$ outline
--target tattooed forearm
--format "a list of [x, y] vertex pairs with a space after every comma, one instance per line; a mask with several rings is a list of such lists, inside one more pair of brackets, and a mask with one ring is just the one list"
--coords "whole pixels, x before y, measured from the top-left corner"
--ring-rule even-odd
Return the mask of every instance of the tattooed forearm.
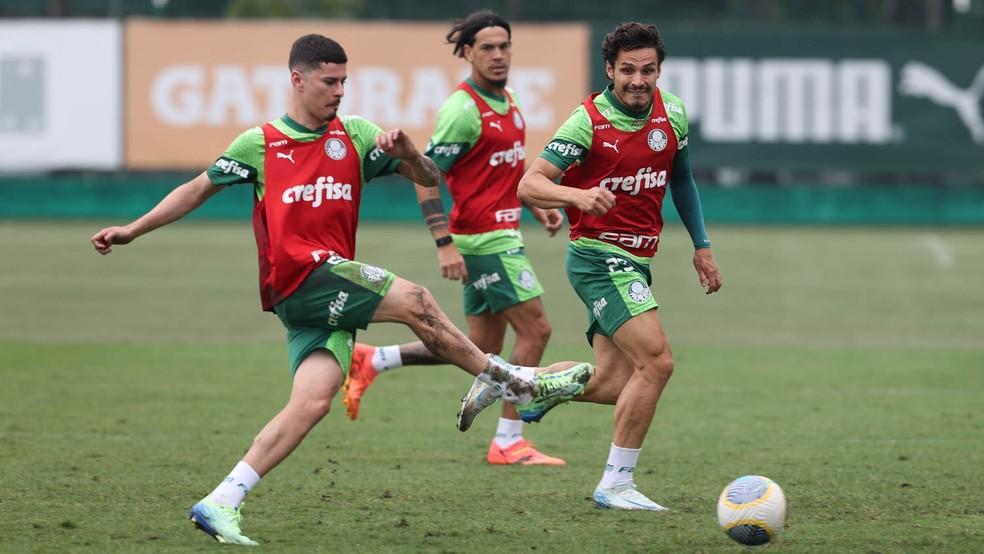
[[440, 180], [440, 170], [430, 158], [419, 154], [417, 157], [409, 160], [404, 160], [410, 171], [412, 180], [419, 185], [426, 187], [438, 187]]
[[431, 232], [436, 235], [436, 232], [447, 232], [447, 222], [442, 201], [440, 196], [421, 201], [420, 205], [426, 225]]

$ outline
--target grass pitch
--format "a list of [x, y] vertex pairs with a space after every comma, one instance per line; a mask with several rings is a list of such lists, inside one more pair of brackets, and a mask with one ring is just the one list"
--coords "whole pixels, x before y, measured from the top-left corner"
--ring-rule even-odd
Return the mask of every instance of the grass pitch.
[[[488, 467], [482, 461], [497, 418], [492, 409], [465, 435], [453, 428], [457, 402], [471, 378], [451, 367], [401, 369], [381, 377], [365, 397], [360, 421], [346, 421], [340, 403], [289, 459], [262, 482], [247, 501], [245, 530], [269, 551], [326, 552], [727, 552], [742, 549], [717, 529], [714, 508], [719, 490], [734, 477], [751, 472], [768, 476], [784, 487], [789, 503], [789, 526], [771, 552], [980, 552], [984, 547], [984, 293], [976, 283], [984, 270], [981, 230], [748, 227], [710, 229], [726, 284], [721, 293], [706, 298], [697, 287], [684, 230], [671, 227], [653, 267], [654, 289], [676, 355], [677, 369], [657, 413], [636, 476], [640, 489], [674, 510], [667, 514], [615, 513], [594, 509], [588, 500], [606, 459], [612, 424], [612, 408], [579, 404], [559, 408], [526, 432], [545, 452], [567, 458], [567, 468]], [[157, 231], [103, 259], [90, 250], [86, 239], [105, 222], [0, 222], [0, 384], [0, 551], [198, 551], [219, 547], [185, 520], [185, 510], [225, 475], [266, 420], [284, 404], [289, 384], [283, 331], [275, 317], [258, 311], [254, 244], [247, 224], [182, 223]], [[449, 314], [461, 324], [460, 285], [440, 280], [433, 250], [423, 226], [365, 226], [359, 238], [359, 258], [430, 286]], [[527, 229], [528, 252], [547, 291], [544, 299], [555, 330], [545, 359], [590, 359], [582, 334], [586, 315], [563, 276], [564, 241]], [[380, 324], [359, 337], [378, 344], [410, 340], [407, 329]]]

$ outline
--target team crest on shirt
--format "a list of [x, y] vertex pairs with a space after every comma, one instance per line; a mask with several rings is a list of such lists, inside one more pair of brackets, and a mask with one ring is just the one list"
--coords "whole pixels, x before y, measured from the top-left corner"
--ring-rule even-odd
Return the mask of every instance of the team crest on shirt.
[[648, 286], [641, 281], [633, 281], [628, 288], [628, 294], [631, 299], [637, 303], [642, 303], [648, 300], [651, 296], [651, 292]]
[[659, 152], [664, 150], [668, 143], [668, 138], [665, 132], [660, 129], [653, 129], [648, 136], [648, 146], [654, 151]]
[[347, 148], [345, 144], [341, 139], [336, 138], [332, 138], [325, 142], [325, 153], [330, 158], [337, 161], [344, 159], [347, 153]]
[[382, 280], [386, 277], [386, 271], [381, 268], [369, 265], [363, 265], [361, 268], [361, 274], [368, 282], [378, 282]]
[[523, 129], [524, 125], [522, 118], [517, 110], [513, 110], [513, 120], [514, 124], [517, 129]]
[[518, 277], [518, 284], [524, 289], [528, 291], [532, 291], [536, 286], [536, 280], [532, 272], [528, 269], [523, 269], [520, 273]]

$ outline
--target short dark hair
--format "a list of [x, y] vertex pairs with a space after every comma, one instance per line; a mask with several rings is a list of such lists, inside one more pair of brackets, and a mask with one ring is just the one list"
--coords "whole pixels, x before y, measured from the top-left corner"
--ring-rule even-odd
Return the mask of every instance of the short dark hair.
[[655, 25], [632, 22], [620, 24], [616, 29], [605, 36], [602, 45], [602, 53], [605, 61], [610, 65], [614, 66], [619, 52], [644, 48], [655, 48], [657, 52], [658, 64], [662, 63], [666, 55], [664, 43], [658, 29]]
[[473, 46], [478, 32], [489, 27], [503, 27], [511, 40], [511, 28], [509, 23], [502, 17], [490, 10], [482, 10], [473, 13], [462, 19], [456, 20], [446, 37], [447, 44], [455, 44], [453, 52], [455, 56], [464, 57], [464, 45]]
[[319, 34], [308, 34], [297, 39], [292, 46], [289, 58], [289, 70], [306, 71], [318, 67], [323, 63], [331, 63], [342, 64], [347, 63], [347, 57], [343, 48], [338, 42]]

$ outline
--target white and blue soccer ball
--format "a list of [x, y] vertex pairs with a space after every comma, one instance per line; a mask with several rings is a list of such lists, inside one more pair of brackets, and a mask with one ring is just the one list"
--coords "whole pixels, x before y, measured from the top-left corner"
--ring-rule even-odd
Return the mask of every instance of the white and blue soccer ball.
[[717, 511], [719, 523], [727, 535], [743, 545], [761, 545], [773, 541], [786, 525], [786, 499], [780, 486], [766, 477], [753, 475], [740, 477], [730, 483], [722, 492], [718, 500]]

